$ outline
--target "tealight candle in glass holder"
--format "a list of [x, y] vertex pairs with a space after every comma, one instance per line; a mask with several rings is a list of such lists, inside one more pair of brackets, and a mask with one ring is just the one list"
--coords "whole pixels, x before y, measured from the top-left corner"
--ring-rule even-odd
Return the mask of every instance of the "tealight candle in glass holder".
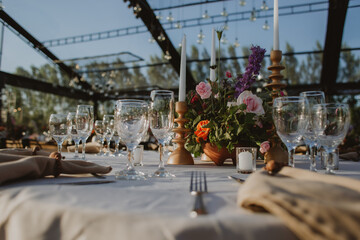
[[256, 168], [257, 148], [253, 147], [237, 147], [236, 150], [236, 168], [238, 173], [247, 174], [254, 172]]

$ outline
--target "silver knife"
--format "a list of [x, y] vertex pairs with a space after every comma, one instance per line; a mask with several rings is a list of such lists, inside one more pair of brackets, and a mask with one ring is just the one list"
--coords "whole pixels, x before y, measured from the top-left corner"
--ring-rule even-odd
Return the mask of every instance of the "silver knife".
[[228, 178], [236, 181], [242, 184], [243, 183], [245, 182], [245, 179], [240, 178], [235, 176], [228, 176]]
[[87, 185], [100, 184], [113, 183], [117, 181], [114, 180], [94, 180], [90, 181], [86, 181], [72, 182], [58, 183], [61, 185]]

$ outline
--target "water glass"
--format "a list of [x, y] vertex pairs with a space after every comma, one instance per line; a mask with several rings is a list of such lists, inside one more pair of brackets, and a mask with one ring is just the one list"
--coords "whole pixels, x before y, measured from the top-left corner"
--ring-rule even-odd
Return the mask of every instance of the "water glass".
[[133, 155], [133, 162], [135, 166], [143, 166], [143, 159], [144, 145], [138, 145], [135, 149]]
[[314, 105], [313, 110], [317, 118], [314, 122], [314, 130], [320, 144], [324, 149], [326, 153], [326, 158], [325, 165], [326, 169], [325, 174], [333, 174], [334, 172], [335, 163], [332, 158], [330, 154], [335, 154], [337, 148], [345, 137], [348, 131], [350, 124], [350, 112], [348, 104], [334, 103], [328, 103], [326, 104], [320, 104]]
[[69, 124], [67, 118], [67, 114], [51, 114], [49, 120], [49, 130], [52, 137], [53, 137], [57, 144], [58, 149], [58, 153], [61, 153], [62, 145], [64, 141], [68, 136], [70, 132]]
[[94, 130], [97, 137], [100, 143], [101, 144], [99, 153], [96, 154], [96, 156], [103, 156], [104, 154], [104, 139], [105, 141], [104, 134], [103, 121], [101, 120], [96, 120], [94, 126]]
[[76, 112], [69, 112], [67, 116], [67, 120], [69, 125], [70, 131], [69, 129], [69, 134], [73, 141], [74, 141], [75, 145], [75, 151], [73, 158], [79, 158], [78, 152], [79, 144], [81, 139], [76, 128]]
[[128, 162], [127, 167], [123, 170], [115, 173], [116, 179], [139, 180], [146, 179], [146, 175], [143, 173], [135, 169], [132, 161], [132, 157], [134, 149], [138, 146], [145, 133], [148, 129], [148, 105], [145, 101], [135, 100], [119, 100], [116, 102], [115, 115], [115, 127], [120, 137], [127, 148], [128, 154]]
[[104, 115], [103, 120], [104, 138], [106, 139], [107, 145], [107, 150], [105, 154], [103, 155], [107, 156], [110, 156], [111, 153], [110, 148], [110, 143], [114, 133], [114, 115]]
[[313, 127], [313, 122], [317, 120], [315, 115], [314, 117], [311, 110], [314, 105], [316, 104], [320, 104], [325, 103], [325, 96], [324, 92], [320, 91], [305, 91], [307, 92], [302, 92], [301, 91], [300, 96], [305, 97], [308, 103], [306, 113], [307, 111], [307, 119], [305, 127], [302, 134], [305, 143], [309, 149], [310, 168], [310, 172], [311, 171], [317, 172], [316, 165], [316, 161], [317, 145], [317, 140]]
[[288, 150], [288, 166], [295, 167], [293, 155], [296, 147], [302, 139], [302, 129], [304, 129], [306, 123], [307, 117], [306, 118], [307, 101], [304, 97], [298, 96], [290, 96], [286, 97], [281, 97], [275, 98], [272, 111], [274, 123], [278, 135], [283, 142], [286, 146]]
[[92, 130], [93, 130], [94, 120], [94, 113], [93, 106], [89, 105], [79, 105], [78, 104], [76, 113], [77, 129], [79, 134], [82, 142], [82, 159], [85, 159], [85, 153], [86, 141], [91, 134]]

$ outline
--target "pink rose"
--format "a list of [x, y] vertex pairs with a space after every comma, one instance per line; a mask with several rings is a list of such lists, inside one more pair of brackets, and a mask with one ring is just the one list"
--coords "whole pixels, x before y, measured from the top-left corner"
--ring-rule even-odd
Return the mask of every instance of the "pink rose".
[[257, 115], [261, 115], [265, 114], [264, 107], [263, 109], [262, 103], [263, 103], [262, 99], [261, 99], [255, 95], [250, 91], [246, 90], [241, 93], [238, 98], [237, 101], [238, 104], [245, 104], [247, 105], [246, 112], [254, 113]]
[[196, 87], [196, 92], [200, 95], [201, 99], [206, 99], [210, 97], [212, 93], [210, 84], [208, 83], [203, 82], [199, 83]]
[[226, 73], [226, 77], [229, 78], [233, 77], [232, 76], [231, 72], [227, 71]]
[[270, 143], [269, 141], [265, 141], [261, 143], [260, 148], [260, 152], [263, 154], [267, 152], [270, 148]]

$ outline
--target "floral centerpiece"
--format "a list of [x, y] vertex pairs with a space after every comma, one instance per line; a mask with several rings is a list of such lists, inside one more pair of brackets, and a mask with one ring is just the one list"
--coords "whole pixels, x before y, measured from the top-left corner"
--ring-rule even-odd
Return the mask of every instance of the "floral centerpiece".
[[[257, 95], [251, 92], [251, 87], [256, 80], [258, 74], [261, 67], [261, 63], [264, 57], [265, 50], [256, 45], [250, 48], [252, 52], [249, 58], [249, 62], [244, 74], [233, 77], [230, 72], [226, 72], [225, 78], [219, 78], [214, 81], [207, 80], [198, 84], [195, 90], [190, 91], [187, 96], [188, 111], [185, 117], [190, 120], [186, 125], [187, 128], [193, 130], [188, 134], [186, 148], [197, 157], [204, 152], [218, 165], [222, 165], [226, 158], [232, 158], [235, 164], [235, 157], [234, 150], [236, 146], [259, 146], [269, 138], [269, 131], [271, 131], [272, 125], [271, 111], [268, 102], [271, 102], [271, 97], [268, 91]], [[218, 153], [212, 156], [211, 152]]]

